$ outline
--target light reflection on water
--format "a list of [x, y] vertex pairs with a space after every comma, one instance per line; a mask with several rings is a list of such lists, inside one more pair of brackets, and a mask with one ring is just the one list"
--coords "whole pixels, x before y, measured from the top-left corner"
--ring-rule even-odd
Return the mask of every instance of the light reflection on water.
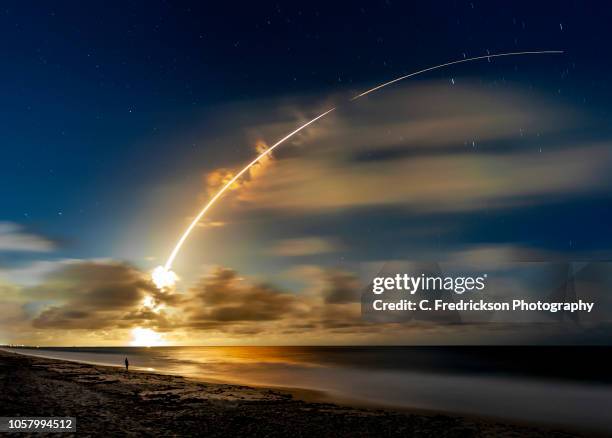
[[540, 375], [530, 375], [533, 366], [523, 367], [511, 363], [510, 357], [532, 356], [531, 364], [548, 360], [551, 374], [555, 364], [560, 371], [564, 366], [571, 368], [573, 364], [563, 364], [561, 359], [544, 351], [539, 357], [532, 357], [539, 350], [521, 351], [500, 354], [495, 350], [429, 348], [339, 347], [174, 347], [122, 348], [60, 348], [27, 350], [28, 354], [106, 365], [121, 366], [126, 355], [134, 368], [178, 375], [206, 380], [261, 386], [291, 387], [324, 392], [332, 398], [399, 407], [451, 412], [574, 426], [612, 431], [608, 410], [612, 403], [612, 387], [610, 380], [597, 382], [577, 379], [547, 379]]

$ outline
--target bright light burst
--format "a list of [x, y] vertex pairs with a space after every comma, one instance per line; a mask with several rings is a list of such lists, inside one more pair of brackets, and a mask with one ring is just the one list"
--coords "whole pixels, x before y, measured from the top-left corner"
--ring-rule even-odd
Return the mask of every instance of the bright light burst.
[[155, 313], [160, 313], [160, 312], [164, 307], [163, 303], [159, 303], [150, 295], [148, 295], [144, 297], [142, 304], [143, 307], [154, 312]]
[[164, 340], [162, 335], [149, 328], [137, 327], [131, 330], [132, 339], [130, 343], [131, 346], [140, 346], [145, 347], [162, 346], [166, 344], [165, 340]]
[[168, 269], [163, 266], [158, 266], [152, 271], [151, 276], [153, 281], [158, 289], [161, 289], [173, 287], [178, 279], [178, 276], [170, 269]]

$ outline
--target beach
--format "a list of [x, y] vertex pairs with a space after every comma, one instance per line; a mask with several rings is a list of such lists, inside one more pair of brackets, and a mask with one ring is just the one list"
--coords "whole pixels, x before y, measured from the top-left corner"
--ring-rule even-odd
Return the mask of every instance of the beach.
[[376, 409], [365, 409], [299, 399], [299, 392], [217, 383], [210, 383], [178, 376], [139, 371], [126, 372], [123, 368], [101, 366], [21, 355], [0, 351], [0, 410], [3, 416], [68, 416], [77, 418], [77, 435], [82, 436], [154, 436], [338, 436], [434, 436], [438, 437], [505, 436], [559, 437], [580, 436], [574, 432], [517, 424], [512, 424], [477, 418]]

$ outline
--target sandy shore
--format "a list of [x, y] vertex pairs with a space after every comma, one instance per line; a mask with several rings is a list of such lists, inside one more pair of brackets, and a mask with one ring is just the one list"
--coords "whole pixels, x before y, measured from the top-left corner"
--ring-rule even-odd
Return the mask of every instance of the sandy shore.
[[24, 356], [0, 351], [0, 416], [71, 416], [77, 418], [77, 435], [82, 436], [235, 436], [349, 437], [364, 436], [416, 436], [439, 437], [503, 436], [560, 437], [577, 436], [566, 432], [459, 417], [436, 415], [412, 414], [382, 410], [349, 408], [326, 403], [316, 403], [299, 400], [287, 392], [234, 385], [200, 382], [181, 377], [142, 372], [126, 373], [123, 369]]

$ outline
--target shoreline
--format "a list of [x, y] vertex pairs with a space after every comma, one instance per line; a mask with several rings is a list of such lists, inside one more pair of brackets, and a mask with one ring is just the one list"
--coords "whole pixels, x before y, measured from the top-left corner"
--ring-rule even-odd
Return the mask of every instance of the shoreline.
[[54, 359], [0, 351], [0, 408], [6, 416], [72, 416], [77, 418], [77, 432], [97, 435], [100, 431], [130, 435], [145, 435], [149, 434], [189, 436], [203, 434], [212, 436], [243, 435], [277, 435], [370, 436], [390, 436], [400, 434], [412, 436], [492, 436], [514, 435], [539, 437], [548, 436], [564, 437], [581, 436], [577, 432], [556, 427], [531, 426], [475, 417], [467, 417], [443, 413], [411, 411], [372, 407], [358, 407], [353, 404], [333, 403], [318, 398], [322, 395], [291, 388], [273, 388], [206, 382], [180, 376], [138, 370], [127, 372], [120, 368]]
[[[468, 418], [474, 420], [526, 427], [531, 427], [560, 430], [578, 434], [588, 433], [593, 434], [602, 434], [600, 430], [586, 430], [566, 425], [542, 422], [536, 422], [456, 411], [426, 409], [373, 401], [318, 389], [302, 387], [295, 387], [280, 385], [267, 385], [263, 384], [228, 381], [211, 377], [203, 378], [204, 377], [187, 376], [176, 373], [143, 367], [130, 366], [130, 372], [149, 373], [164, 376], [171, 376], [180, 377], [186, 380], [195, 382], [241, 386], [264, 390], [272, 390], [290, 394], [297, 399], [309, 403], [333, 404], [341, 407], [371, 410], [381, 410], [385, 411], [428, 416], [440, 415], [457, 418]], [[33, 354], [29, 352], [38, 350], [29, 347], [26, 352], [8, 351], [0, 346], [0, 353], [5, 352], [31, 357], [88, 365], [122, 371], [124, 367], [122, 365], [82, 360], [53, 357], [43, 354]]]

